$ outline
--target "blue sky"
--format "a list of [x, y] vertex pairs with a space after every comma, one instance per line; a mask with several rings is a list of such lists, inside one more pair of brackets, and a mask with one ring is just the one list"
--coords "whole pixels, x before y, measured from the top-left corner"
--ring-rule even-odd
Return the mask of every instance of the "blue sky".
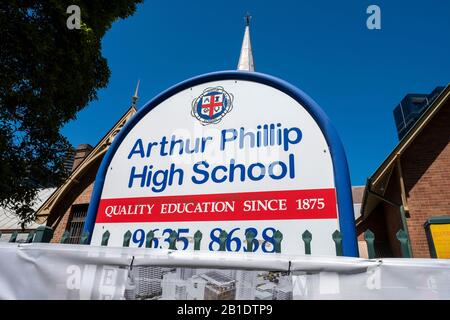
[[[239, 0], [196, 1], [168, 0], [147, 0], [139, 6], [135, 15], [115, 23], [103, 39], [103, 54], [107, 59], [112, 73], [108, 87], [99, 92], [99, 98], [78, 114], [78, 118], [65, 126], [62, 131], [74, 146], [83, 143], [95, 145], [123, 114], [128, 109], [137, 79], [141, 79], [138, 107], [142, 106], [160, 92], [177, 83], [193, 76], [214, 71], [236, 69], [244, 28], [243, 16], [248, 10], [252, 16], [251, 34], [256, 70], [282, 78], [306, 92], [323, 108], [337, 129], [346, 150], [353, 185], [363, 185], [367, 177], [371, 175], [398, 142], [392, 113], [393, 109], [407, 93], [429, 93], [436, 86], [450, 84], [450, 18], [450, 0], [417, 0], [375, 1], [353, 0], [338, 1], [324, 0], [295, 1]], [[366, 25], [366, 8], [373, 3], [381, 7], [382, 30], [367, 30]]]

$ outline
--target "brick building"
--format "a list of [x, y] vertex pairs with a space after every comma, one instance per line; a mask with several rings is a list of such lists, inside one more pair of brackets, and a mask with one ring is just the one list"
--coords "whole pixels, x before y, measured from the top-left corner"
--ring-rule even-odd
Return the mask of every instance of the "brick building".
[[52, 193], [36, 212], [36, 222], [51, 227], [54, 231], [52, 242], [60, 242], [62, 236], [65, 231], [70, 231], [70, 238], [68, 243], [79, 243], [83, 228], [92, 192], [96, 174], [104, 155], [108, 149], [114, 138], [127, 121], [136, 113], [135, 103], [137, 99], [136, 93], [134, 97], [132, 105], [112, 128], [100, 141], [95, 147], [85, 144], [80, 145], [75, 152], [72, 170], [70, 175], [64, 183]]
[[[369, 228], [375, 235], [375, 248], [377, 257], [401, 257], [401, 251], [400, 244], [395, 234], [401, 229], [406, 231], [409, 241], [409, 248], [411, 256], [417, 258], [428, 258], [433, 257], [450, 258], [450, 101], [450, 84], [424, 107], [420, 115], [410, 127], [406, 133], [402, 132], [401, 139], [398, 144], [372, 176], [368, 179], [364, 193], [361, 210], [361, 216], [357, 221], [357, 231], [359, 235], [359, 240], [363, 240], [363, 232]], [[438, 232], [432, 232], [434, 228], [439, 228]]]

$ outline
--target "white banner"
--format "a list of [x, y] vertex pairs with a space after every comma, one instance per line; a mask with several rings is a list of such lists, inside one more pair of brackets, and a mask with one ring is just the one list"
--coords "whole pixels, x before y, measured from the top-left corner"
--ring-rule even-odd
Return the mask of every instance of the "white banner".
[[250, 253], [242, 253], [195, 251], [172, 251], [135, 248], [99, 247], [83, 245], [51, 244], [21, 244], [0, 243], [0, 299], [141, 299], [164, 300], [244, 300], [341, 299], [450, 299], [450, 260], [432, 259], [388, 259], [370, 260], [346, 257], [274, 255], [257, 255]]

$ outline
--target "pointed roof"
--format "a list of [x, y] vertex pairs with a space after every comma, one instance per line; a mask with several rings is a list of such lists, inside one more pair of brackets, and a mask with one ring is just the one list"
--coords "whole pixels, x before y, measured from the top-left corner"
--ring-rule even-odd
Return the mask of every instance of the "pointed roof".
[[251, 16], [247, 14], [245, 17], [246, 24], [245, 29], [245, 31], [242, 44], [237, 70], [251, 71], [255, 71], [253, 55], [250, 37], [250, 20]]
[[[357, 221], [357, 226], [372, 213], [380, 201], [381, 201], [380, 196], [384, 196], [387, 191], [394, 169], [398, 168], [399, 162], [401, 157], [406, 151], [408, 147], [412, 145], [421, 132], [425, 129], [440, 110], [450, 105], [450, 84], [448, 84], [444, 90], [440, 94], [423, 113], [413, 126], [399, 142], [398, 144], [371, 177], [368, 178], [364, 192], [362, 201], [361, 214], [362, 217]], [[401, 200], [406, 212], [408, 208], [406, 199]]]
[[[63, 201], [64, 197], [77, 185], [85, 173], [94, 166], [98, 165], [98, 161], [102, 158], [118, 133], [122, 128], [137, 111], [135, 104], [130, 107], [120, 119], [109, 131], [86, 157], [70, 174], [68, 178], [64, 181], [62, 185], [57, 188], [41, 205], [36, 212], [36, 223], [40, 224], [45, 223], [52, 210], [58, 202]], [[59, 224], [59, 219], [54, 222]], [[61, 213], [60, 217], [61, 219], [64, 213]], [[137, 91], [134, 95], [137, 96]]]

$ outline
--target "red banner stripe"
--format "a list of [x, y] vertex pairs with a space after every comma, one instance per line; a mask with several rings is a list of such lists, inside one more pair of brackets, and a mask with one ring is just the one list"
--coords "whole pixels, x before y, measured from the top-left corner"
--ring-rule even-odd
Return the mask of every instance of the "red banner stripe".
[[100, 202], [96, 222], [103, 223], [165, 222], [192, 221], [224, 221], [247, 220], [289, 220], [312, 219], [337, 219], [337, 210], [335, 189], [316, 189], [314, 190], [297, 190], [237, 193], [192, 195], [153, 197], [103, 199]]

